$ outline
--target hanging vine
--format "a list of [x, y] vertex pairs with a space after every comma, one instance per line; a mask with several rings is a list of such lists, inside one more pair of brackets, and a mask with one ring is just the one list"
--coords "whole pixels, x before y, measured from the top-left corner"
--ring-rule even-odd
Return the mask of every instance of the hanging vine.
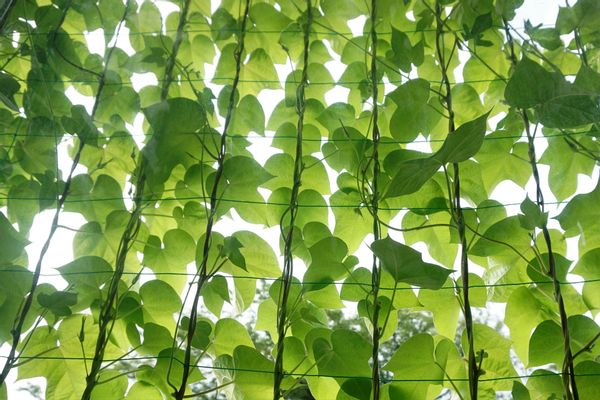
[[[370, 76], [372, 91], [372, 136], [373, 148], [370, 163], [373, 163], [373, 171], [371, 201], [370, 207], [373, 218], [373, 231], [374, 241], [381, 240], [381, 225], [378, 213], [380, 192], [378, 183], [380, 172], [379, 147], [380, 135], [378, 121], [378, 90], [379, 80], [377, 74], [377, 33], [376, 28], [378, 19], [377, 14], [377, 0], [372, 0], [371, 5], [371, 28], [370, 32], [371, 50], [371, 61]], [[377, 256], [373, 253], [372, 272], [372, 293], [373, 299], [372, 324], [373, 328], [372, 339], [372, 391], [374, 400], [380, 399], [380, 390], [381, 382], [379, 360], [380, 339], [383, 331], [379, 326], [379, 316], [381, 308], [379, 301], [379, 289], [381, 285], [381, 267]]]
[[[280, 221], [281, 234], [284, 245], [283, 253], [284, 257], [281, 285], [278, 298], [277, 325], [277, 346], [274, 369], [273, 399], [277, 400], [281, 398], [281, 385], [285, 375], [283, 362], [285, 347], [284, 343], [289, 324], [288, 317], [289, 297], [294, 276], [293, 255], [293, 235], [297, 215], [299, 210], [298, 205], [298, 195], [302, 183], [303, 161], [303, 142], [304, 116], [306, 108], [305, 90], [308, 83], [308, 74], [310, 43], [310, 36], [313, 18], [311, 0], [306, 0], [306, 20], [303, 27], [303, 60], [301, 77], [296, 90], [296, 110], [298, 118], [296, 129], [296, 139], [292, 187], [289, 206], [283, 214]], [[285, 221], [289, 217], [289, 224]]]
[[[75, 170], [79, 164], [80, 159], [88, 138], [83, 135], [79, 137], [79, 144], [74, 154], [72, 163], [61, 194], [57, 200], [56, 211], [52, 220], [49, 232], [41, 249], [32, 277], [30, 289], [20, 309], [19, 314], [15, 316], [13, 329], [11, 329], [12, 339], [12, 344], [0, 376], [0, 386], [4, 385], [4, 383], [10, 371], [18, 360], [17, 349], [19, 345], [25, 322], [32, 307], [45, 257], [49, 249], [53, 238], [59, 227], [59, 219], [61, 212], [69, 194]], [[114, 50], [116, 46], [112, 46], [108, 50], [106, 55], [104, 68], [101, 74], [98, 75], [98, 87], [89, 120], [94, 121], [95, 116], [99, 106], [106, 83], [106, 76], [108, 69], [108, 65]], [[56, 27], [51, 36], [51, 43], [56, 43], [56, 36], [65, 21], [66, 16], [71, 6], [70, 0], [62, 11], [61, 17]], [[127, 15], [129, 4], [128, 2], [115, 34], [118, 38], [121, 26]], [[16, 2], [13, 2], [6, 5], [6, 10], [2, 17], [2, 23]], [[31, 41], [31, 34], [29, 37], [33, 48], [33, 41]], [[52, 108], [51, 103], [48, 107]], [[58, 173], [56, 177], [58, 180]]]
[[[579, 399], [575, 376], [573, 354], [571, 348], [571, 342], [568, 321], [568, 317], [561, 289], [561, 284], [558, 278], [557, 271], [556, 261], [553, 249], [551, 236], [545, 219], [543, 219], [540, 225], [548, 256], [548, 263], [546, 273], [552, 280], [553, 284], [554, 296], [557, 302], [563, 339], [564, 353], [564, 361], [562, 367], [562, 377], [566, 399]], [[545, 214], [545, 208], [544, 195], [541, 187], [540, 176], [537, 164], [537, 159], [534, 140], [535, 138], [535, 132], [531, 132], [531, 125], [526, 109], [519, 109], [518, 112], [522, 119], [528, 143], [528, 153], [529, 161], [534, 179], [536, 195], [536, 204], [541, 214]], [[507, 21], [504, 20], [505, 31], [508, 42], [508, 46], [510, 53], [510, 60], [514, 68], [517, 68], [518, 61], [516, 56], [514, 42]]]
[[[462, 297], [462, 306], [465, 322], [465, 329], [467, 337], [468, 349], [467, 361], [470, 399], [476, 400], [478, 396], [479, 365], [475, 352], [473, 320], [470, 297], [468, 249], [464, 216], [461, 204], [461, 193], [460, 170], [458, 162], [453, 162], [453, 187], [448, 189], [452, 218], [457, 228], [460, 245], [460, 274], [462, 282], [460, 293]], [[440, 69], [445, 92], [442, 99], [448, 115], [448, 135], [455, 135], [455, 116], [453, 105], [452, 88], [448, 74], [448, 70], [458, 42], [454, 40], [449, 57], [446, 57], [446, 50], [444, 46], [444, 32], [443, 9], [439, 1], [436, 1], [435, 9], [436, 27], [436, 48], [437, 58]]]
[[217, 156], [217, 167], [210, 196], [210, 209], [205, 230], [203, 246], [203, 257], [198, 267], [196, 289], [192, 304], [187, 332], [181, 384], [174, 394], [176, 399], [181, 400], [186, 396], [187, 382], [190, 374], [191, 364], [192, 343], [195, 335], [200, 295], [203, 286], [209, 278], [217, 272], [219, 267], [209, 270], [208, 262], [210, 252], [212, 231], [217, 212], [220, 197], [221, 181], [224, 170], [228, 129], [231, 123], [235, 107], [235, 100], [243, 64], [243, 59], [245, 44], [246, 27], [249, 14], [250, 0], [245, 0], [237, 46], [234, 52], [235, 72], [228, 101], [227, 111], [224, 124]]
[[[142, 224], [142, 211], [148, 206], [149, 202], [145, 197], [147, 174], [146, 170], [148, 162], [143, 153], [138, 154], [138, 163], [135, 174], [135, 191], [133, 197], [133, 208], [120, 240], [116, 253], [115, 270], [108, 285], [107, 296], [100, 310], [99, 317], [98, 337], [95, 342], [96, 346], [93, 360], [86, 378], [86, 386], [82, 396], [82, 400], [90, 399], [95, 388], [98, 384], [98, 375], [102, 368], [105, 353], [117, 316], [117, 311], [120, 303], [119, 292], [121, 282], [125, 269], [126, 261], [133, 244], [136, 240]], [[166, 101], [170, 85], [172, 81], [172, 69], [176, 59], [190, 2], [186, 2], [182, 10], [174, 44], [168, 61], [161, 93], [161, 102]], [[129, 2], [126, 7], [126, 13], [129, 6]]]

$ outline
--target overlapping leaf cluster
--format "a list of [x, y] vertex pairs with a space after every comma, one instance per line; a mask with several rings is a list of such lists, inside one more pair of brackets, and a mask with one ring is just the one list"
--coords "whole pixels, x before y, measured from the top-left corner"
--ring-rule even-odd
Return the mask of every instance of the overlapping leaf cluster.
[[[46, 399], [181, 398], [223, 395], [233, 399], [302, 398], [331, 399], [429, 399], [447, 391], [462, 399], [495, 399], [498, 392], [511, 392], [514, 399], [561, 398], [594, 399], [600, 377], [597, 313], [600, 308], [600, 186], [585, 194], [577, 183], [581, 175], [598, 179], [600, 104], [600, 2], [584, 0], [560, 8], [555, 26], [535, 26], [513, 22], [520, 0], [227, 1], [8, 0], [0, 11], [0, 314], [0, 340], [7, 351], [2, 361], [2, 396], [6, 396], [8, 372], [15, 370], [19, 379], [46, 378]], [[436, 331], [405, 338], [389, 360], [378, 356], [378, 345], [393, 339], [400, 311], [431, 312]], [[369, 336], [334, 325], [327, 311], [335, 309], [358, 313]], [[505, 332], [476, 320], [471, 312], [505, 305]], [[47, 249], [71, 247], [73, 259], [56, 269]], [[491, 196], [511, 181], [516, 201], [503, 205]], [[45, 229], [40, 253], [25, 252], [35, 232]], [[256, 331], [278, 343], [270, 353], [255, 344]], [[255, 225], [252, 229], [223, 230], [230, 218]], [[271, 227], [280, 232], [279, 244], [264, 240]], [[135, 87], [139, 74], [150, 74], [152, 83]], [[332, 104], [330, 95], [341, 88], [345, 98]], [[37, 215], [51, 216], [51, 226], [41, 226]], [[57, 239], [74, 230], [72, 244]], [[374, 256], [373, 262], [358, 257], [366, 251]], [[266, 282], [267, 295], [257, 297]]]

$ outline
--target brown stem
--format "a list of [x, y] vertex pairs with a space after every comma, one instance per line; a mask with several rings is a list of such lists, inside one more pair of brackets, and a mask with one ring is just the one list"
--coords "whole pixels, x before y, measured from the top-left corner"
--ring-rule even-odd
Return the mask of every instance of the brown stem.
[[[141, 218], [142, 212], [148, 200], [143, 200], [146, 183], [146, 160], [140, 152], [136, 177], [134, 201], [134, 207], [124, 231], [121, 237], [117, 251], [115, 266], [115, 270], [108, 287], [107, 299], [103, 304], [99, 316], [99, 330], [92, 365], [86, 377], [86, 386], [82, 395], [82, 400], [89, 400], [95, 387], [98, 383], [98, 376], [101, 370], [105, 352], [114, 323], [118, 299], [119, 284], [123, 275], [128, 254], [132, 246], [136, 241], [142, 223]], [[167, 78], [163, 82], [161, 93], [161, 100], [165, 101], [168, 94], [168, 89], [171, 82], [170, 76], [181, 40], [182, 31], [187, 15], [187, 8], [183, 8], [178, 30], [171, 54], [167, 63]], [[130, 5], [128, 1], [125, 12], [124, 18]]]
[[[550, 234], [545, 220], [541, 227], [543, 236], [548, 252], [548, 274], [553, 281], [554, 293], [555, 299], [558, 305], [563, 340], [564, 354], [565, 354], [562, 369], [562, 376], [566, 398], [569, 400], [579, 400], [574, 370], [573, 356], [570, 344], [570, 334], [568, 326], [568, 317], [561, 291], [560, 283], [557, 276], [556, 265]], [[519, 109], [524, 124], [528, 142], [528, 154], [533, 176], [536, 186], [536, 202], [541, 211], [544, 212], [544, 198], [541, 186], [535, 149], [534, 138], [530, 126], [530, 122], [526, 110]], [[514, 42], [507, 21], [504, 19], [505, 30], [510, 50], [511, 60], [514, 68], [517, 64], [514, 48]]]
[[[453, 217], [457, 226], [461, 247], [460, 263], [461, 269], [463, 304], [463, 310], [465, 321], [465, 329], [467, 334], [468, 350], [468, 367], [469, 391], [471, 400], [476, 400], [478, 397], [478, 391], [479, 367], [477, 363], [474, 346], [473, 318], [470, 305], [468, 247], [466, 237], [464, 217], [461, 202], [460, 170], [458, 163], [453, 163], [454, 182], [453, 193], [453, 197], [454, 201], [450, 201]], [[455, 131], [454, 111], [453, 109], [451, 87], [448, 71], [449, 60], [445, 60], [443, 40], [443, 27], [445, 22], [442, 18], [442, 8], [438, 0], [435, 11], [437, 24], [436, 35], [436, 52], [442, 75], [442, 81], [445, 87], [445, 95], [443, 99], [449, 115], [448, 132], [450, 135]]]
[[[371, 161], [373, 164], [371, 211], [373, 218], [373, 230], [374, 240], [381, 240], [381, 228], [378, 213], [380, 192], [379, 194], [378, 182], [380, 171], [379, 150], [380, 134], [378, 124], [378, 100], [377, 53], [377, 33], [376, 29], [377, 21], [377, 0], [372, 0], [371, 5], [371, 69], [372, 102], [373, 134], [373, 150]], [[381, 280], [381, 266], [377, 256], [373, 253], [372, 272], [372, 285], [373, 305], [372, 326], [373, 324], [372, 347], [372, 396], [373, 400], [379, 400], [381, 387], [381, 377], [379, 361], [379, 355], [380, 341], [383, 331], [379, 326], [380, 303], [378, 298]]]
[[4, 6], [2, 10], [0, 12], [0, 31], [1, 33], [7, 20], [13, 7], [17, 4], [17, 0], [9, 0]]
[[591, 340], [578, 351], [573, 355], [573, 359], [574, 359], [585, 352], [587, 352], [591, 350], [595, 344], [595, 343], [600, 337], [600, 332], [598, 332]]
[[[19, 358], [16, 353], [27, 316], [31, 308], [41, 273], [43, 262], [52, 241], [54, 235], [59, 226], [59, 217], [66, 200], [68, 196], [75, 170], [79, 163], [85, 144], [84, 138], [80, 138], [80, 142], [74, 155], [71, 167], [62, 192], [57, 200], [57, 207], [51, 224], [50, 231], [43, 245], [35, 267], [29, 292], [22, 306], [11, 331], [12, 341], [11, 347], [5, 363], [0, 374], [0, 386], [3, 385], [10, 371]], [[105, 84], [105, 78], [108, 62], [112, 54], [114, 47], [108, 52], [104, 70], [100, 76], [98, 89], [92, 110], [91, 119], [93, 120], [99, 104]], [[64, 22], [69, 7], [71, 3], [69, 1], [59, 21], [54, 33], [58, 31]], [[126, 17], [127, 7], [122, 19], [122, 22]]]
[[185, 0], [183, 7], [181, 11], [177, 30], [175, 39], [172, 50], [165, 69], [165, 76], [164, 80], [166, 83], [163, 87], [161, 91], [161, 98], [166, 99], [168, 95], [169, 88], [172, 78], [173, 69], [176, 63], [176, 55], [178, 52], [182, 39], [185, 25], [187, 21], [187, 17], [189, 9], [190, 4], [190, 0]]
[[218, 192], [224, 169], [228, 128], [231, 122], [235, 103], [235, 96], [240, 78], [246, 28], [249, 12], [250, 0], [246, 0], [242, 19], [240, 35], [238, 45], [234, 53], [234, 57], [236, 65], [236, 69], [229, 100], [227, 112], [221, 137], [220, 148], [217, 160], [217, 168], [211, 193], [210, 200], [210, 211], [207, 222], [203, 247], [203, 257], [198, 268], [198, 280], [190, 314], [188, 329], [186, 337], [186, 346], [183, 365], [182, 380], [179, 388], [173, 395], [178, 400], [184, 399], [191, 368], [190, 364], [193, 338], [195, 334], [196, 324], [198, 317], [198, 307], [202, 287], [209, 277], [209, 272], [207, 266], [210, 251], [212, 231], [215, 220], [218, 202], [220, 197]]
[[[573, 31], [574, 33], [574, 37], [578, 52], [579, 52], [581, 58], [584, 65], [589, 67], [589, 65], [586, 51], [582, 41], [581, 38], [579, 30], [576, 26]], [[571, 7], [568, 0], [565, 1], [567, 7]]]
[[[293, 231], [298, 211], [298, 195], [301, 184], [301, 176], [304, 168], [302, 161], [303, 154], [302, 146], [305, 106], [305, 89], [308, 84], [308, 59], [310, 43], [310, 32], [312, 21], [312, 10], [311, 1], [307, 0], [307, 19], [304, 29], [304, 49], [303, 68], [300, 82], [296, 94], [296, 107], [298, 116], [295, 161], [290, 203], [280, 222], [282, 236], [284, 240], [284, 264], [282, 278], [282, 285], [279, 296], [277, 319], [277, 351], [274, 368], [273, 400], [281, 399], [281, 384], [285, 376], [283, 366], [284, 342], [287, 331], [287, 316], [288, 300], [293, 277]], [[287, 231], [285, 231], [284, 218], [289, 212], [290, 220]]]

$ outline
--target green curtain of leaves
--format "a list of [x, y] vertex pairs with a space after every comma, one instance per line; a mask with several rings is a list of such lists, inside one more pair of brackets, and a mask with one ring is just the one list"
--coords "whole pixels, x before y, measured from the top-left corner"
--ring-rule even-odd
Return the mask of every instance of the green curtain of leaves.
[[547, 2], [558, 11], [554, 24], [536, 25], [520, 19], [519, 8], [534, 0], [164, 0], [7, 0], [0, 9], [0, 398], [17, 398], [32, 378], [44, 378], [44, 399], [183, 399], [187, 398], [360, 400], [457, 398], [462, 399], [596, 399], [600, 376], [600, 325], [600, 183], [600, 1]]

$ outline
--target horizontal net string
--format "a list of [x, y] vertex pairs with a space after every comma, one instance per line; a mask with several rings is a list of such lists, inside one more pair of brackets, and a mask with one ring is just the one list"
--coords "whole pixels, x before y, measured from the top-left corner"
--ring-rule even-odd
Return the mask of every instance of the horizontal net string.
[[[417, 143], [442, 143], [447, 139], [430, 139], [398, 140], [385, 136], [384, 135], [378, 145], [412, 144]], [[229, 137], [235, 139], [243, 139], [288, 140], [297, 140], [297, 136], [287, 135], [261, 135], [250, 137], [241, 134], [231, 133], [227, 133]], [[345, 138], [339, 139], [323, 137], [321, 138], [309, 138], [303, 137], [301, 142], [342, 142], [371, 142], [372, 140], [366, 137], [362, 138]], [[23, 133], [15, 132], [0, 132], [0, 137], [4, 136], [13, 137], [33, 137], [56, 138], [56, 135], [52, 134]], [[125, 138], [132, 137], [152, 137], [154, 133], [145, 133], [139, 134], [122, 132], [117, 132], [108, 136], [98, 136], [99, 139]], [[536, 135], [535, 139], [539, 140], [548, 138], [576, 136], [581, 135], [589, 135], [591, 132], [580, 132], [564, 133], [553, 133]], [[526, 138], [524, 134], [519, 135], [491, 136], [490, 135], [484, 136], [483, 140], [493, 141], [502, 140], [508, 140]], [[204, 136], [211, 136], [219, 132], [177, 132], [177, 135]], [[77, 135], [69, 136], [75, 138]]]
[[[43, 31], [32, 31], [32, 32], [16, 30], [12, 30], [2, 35], [8, 37], [16, 33], [23, 35], [52, 35], [85, 36], [91, 34], [90, 32]], [[248, 28], [244, 34], [271, 34], [294, 33], [304, 33], [302, 29], [275, 30], [267, 30], [252, 28]], [[237, 33], [240, 29], [223, 27], [218, 29], [209, 29], [211, 28], [199, 29], [195, 28], [182, 30], [183, 33], [205, 33], [228, 32]], [[311, 34], [324, 35], [338, 35], [351, 36], [355, 38], [361, 37], [368, 33], [362, 32], [364, 35], [358, 36], [354, 36], [355, 32], [350, 31], [316, 30], [311, 30]], [[129, 31], [128, 35], [138, 36], [139, 35], [159, 35], [167, 33], [177, 33], [178, 29], [167, 29], [163, 31]], [[402, 30], [393, 28], [398, 32], [407, 33], [432, 32], [436, 32], [437, 28], [429, 28], [409, 30]], [[453, 30], [445, 28], [442, 33], [464, 33], [464, 30]], [[377, 35], [391, 35], [394, 31], [377, 31]], [[105, 32], [103, 29], [102, 33], [104, 36], [113, 37], [115, 33], [109, 32]], [[505, 27], [500, 25], [495, 25], [490, 28], [500, 29], [504, 31]], [[525, 31], [526, 27], [511, 27], [511, 29]], [[543, 26], [554, 28], [554, 25], [548, 24]]]
[[[514, 282], [487, 284], [470, 284], [468, 288], [489, 288], [518, 286], [555, 284], [550, 280], [548, 281], [536, 281]], [[40, 276], [47, 277], [58, 277], [86, 275], [102, 275], [113, 276], [113, 271], [74, 271], [72, 272], [40, 273]], [[348, 281], [342, 282], [328, 282], [308, 281], [302, 282], [293, 280], [290, 284], [297, 285], [343, 285], [371, 287], [371, 283], [364, 282], [352, 282]], [[197, 275], [196, 273], [178, 272], [126, 272], [122, 275], [141, 276], [184, 276], [193, 277]], [[218, 275], [226, 278], [256, 280], [275, 282], [283, 281], [281, 278], [272, 278], [242, 275]], [[600, 278], [571, 281], [559, 281], [559, 285], [570, 285], [600, 282]], [[413, 287], [391, 287], [381, 286], [379, 290], [394, 291], [404, 291], [413, 290]], [[0, 269], [0, 274], [5, 273], [30, 273], [30, 271], [25, 269]], [[427, 290], [448, 290], [455, 289], [455, 286], [443, 286], [438, 289], [424, 289]]]
[[[201, 369], [216, 370], [238, 372], [245, 372], [265, 374], [274, 374], [274, 370], [263, 370], [232, 367], [224, 367], [212, 365], [193, 364], [189, 364], [189, 366]], [[501, 376], [492, 378], [479, 378], [478, 381], [494, 381], [533, 378], [551, 376], [561, 376], [562, 372], [544, 372], [544, 373], [520, 375]], [[302, 373], [285, 373], [284, 376], [311, 377], [318, 377], [340, 379], [363, 379], [370, 380], [373, 378], [369, 376], [339, 375]], [[104, 362], [111, 363], [122, 361], [143, 361], [163, 359], [171, 359], [179, 364], [184, 365], [179, 359], [167, 356], [144, 356], [140, 357], [126, 357], [114, 359], [104, 359]], [[469, 382], [468, 378], [437, 379], [433, 378], [406, 379], [398, 378], [384, 380], [387, 382], [440, 382], [444, 381]], [[35, 359], [44, 360], [71, 361], [86, 361], [90, 358], [82, 357], [64, 357], [42, 356], [19, 356], [25, 360]], [[574, 375], [577, 377], [596, 376], [600, 376], [600, 373], [580, 373]], [[6, 358], [6, 356], [0, 356], [0, 358]]]
[[[209, 201], [211, 196], [181, 196], [179, 197], [153, 198], [142, 197], [142, 201], [146, 202], [196, 200], [202, 200]], [[65, 203], [100, 202], [104, 201], [127, 200], [131, 198], [119, 196], [102, 198], [90, 198], [72, 199], [76, 195], [71, 194], [65, 199]], [[289, 204], [281, 202], [258, 201], [220, 198], [219, 202], [260, 205], [289, 206]], [[413, 210], [430, 211], [449, 211], [450, 207], [414, 207], [406, 206], [404, 207], [379, 207], [378, 210], [391, 211]], [[55, 201], [57, 197], [38, 197], [2, 196], [0, 200], [31, 201]], [[300, 203], [297, 207], [304, 208], [364, 208], [364, 205], [342, 205], [304, 204]], [[463, 207], [464, 210], [471, 209], [477, 210], [479, 209], [502, 208], [516, 206], [520, 206], [522, 203], [516, 203], [495, 204], [485, 205], [477, 207]], [[544, 203], [547, 205], [559, 205], [570, 203], [566, 200], [564, 201], [550, 201]], [[144, 214], [142, 215], [153, 216], [150, 214]]]
[[[12, 76], [21, 82], [38, 83], [59, 83], [63, 84], [67, 83], [72, 84], [76, 83], [81, 84], [98, 84], [98, 80], [94, 79], [29, 79]], [[359, 85], [367, 82], [367, 77], [365, 80], [357, 81], [309, 81], [308, 86], [314, 85], [321, 86], [323, 85], [328, 86]], [[210, 78], [187, 78], [180, 81], [173, 81], [179, 83], [194, 82], [213, 83], [216, 81], [233, 81], [234, 77], [214, 77]], [[488, 79], [480, 79], [450, 82], [451, 85], [478, 83], [487, 83], [500, 81], [504, 81], [507, 79], [499, 78], [492, 78]], [[257, 79], [245, 79], [241, 78], [237, 81], [241, 83], [280, 84], [285, 81], [273, 79], [271, 80], [265, 79], [261, 80]], [[133, 81], [123, 81], [119, 82], [105, 82], [103, 86], [114, 86], [133, 85]], [[390, 83], [391, 84], [402, 84], [410, 81], [406, 79], [391, 79], [386, 81], [381, 81], [380, 84]], [[429, 80], [421, 78], [414, 79], [421, 79], [430, 83], [440, 84], [440, 80]], [[159, 84], [167, 80], [155, 78]], [[226, 83], [219, 83], [220, 86]], [[297, 82], [288, 82], [292, 84]]]

